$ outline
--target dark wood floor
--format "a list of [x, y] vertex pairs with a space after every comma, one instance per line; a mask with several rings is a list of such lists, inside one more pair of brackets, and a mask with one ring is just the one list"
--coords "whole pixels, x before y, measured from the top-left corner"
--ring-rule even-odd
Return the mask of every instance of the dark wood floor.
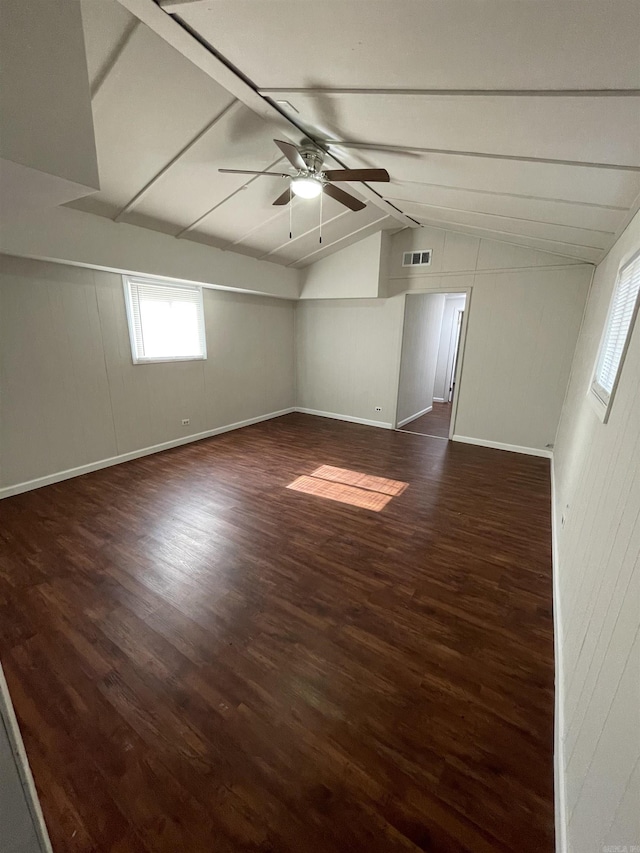
[[[549, 470], [547, 460], [301, 415], [289, 416], [54, 485], [0, 502], [0, 639], [3, 662], [55, 851], [128, 852], [392, 853], [398, 851], [551, 853], [553, 846], [552, 747], [553, 671], [550, 548]], [[410, 483], [381, 513], [292, 491], [286, 484], [324, 464]]]
[[449, 438], [449, 433], [452, 409], [452, 403], [442, 403], [434, 401], [432, 411], [419, 417], [414, 420], [403, 425], [402, 430], [428, 435], [445, 438]]

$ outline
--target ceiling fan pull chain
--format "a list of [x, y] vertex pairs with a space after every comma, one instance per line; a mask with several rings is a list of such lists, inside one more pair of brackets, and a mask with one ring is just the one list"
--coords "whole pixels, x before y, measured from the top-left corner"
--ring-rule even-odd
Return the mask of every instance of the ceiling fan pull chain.
[[289, 204], [290, 222], [289, 239], [292, 240], [292, 205], [293, 207], [292, 198], [292, 189], [290, 183], [289, 190]]
[[322, 225], [323, 203], [323, 197], [324, 193], [320, 193], [320, 220], [319, 239], [319, 243], [322, 244]]

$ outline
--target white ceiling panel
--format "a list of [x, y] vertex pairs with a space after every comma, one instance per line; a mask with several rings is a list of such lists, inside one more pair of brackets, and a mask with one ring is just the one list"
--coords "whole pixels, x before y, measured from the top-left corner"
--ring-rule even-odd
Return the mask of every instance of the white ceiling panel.
[[[349, 244], [348, 238], [356, 234], [358, 239], [369, 235], [370, 231], [363, 231], [369, 226], [376, 222], [379, 231], [383, 224], [388, 224], [389, 219], [383, 212], [371, 205], [358, 212], [350, 212], [348, 217], [349, 229], [345, 229], [344, 224], [347, 216], [329, 221], [323, 229], [323, 248], [328, 248], [336, 241], [344, 240], [343, 247]], [[290, 245], [284, 245], [273, 255], [268, 259], [287, 264], [311, 262], [316, 260], [321, 249], [317, 229], [308, 233]]]
[[227, 91], [200, 72], [180, 54], [143, 26], [138, 26], [92, 102], [101, 188], [97, 196], [122, 207], [233, 99]]
[[592, 89], [640, 87], [640, 65], [638, 61], [638, 33], [640, 29], [640, 5], [634, 0], [546, 0], [523, 2], [508, 0], [330, 0], [307, 2], [298, 0], [206, 0], [185, 5], [179, 14], [259, 87], [321, 87], [455, 89]]
[[[260, 248], [264, 256], [270, 259], [271, 253], [275, 254], [282, 248], [290, 247], [294, 252], [298, 252], [298, 245], [302, 245], [306, 237], [314, 231], [316, 244], [319, 238], [320, 210], [319, 200], [308, 201], [300, 199], [294, 201], [291, 211], [292, 236], [289, 240], [289, 211], [286, 209], [276, 218], [263, 225], [242, 240], [241, 243]], [[354, 212], [325, 196], [323, 200], [322, 218], [323, 222], [322, 228], [323, 238], [329, 227], [338, 227], [342, 233], [357, 227]]]
[[[393, 180], [402, 181], [416, 181], [491, 193], [568, 201], [606, 206], [627, 210], [640, 192], [640, 173], [559, 165], [429, 153], [425, 154], [407, 152], [365, 151], [367, 159], [388, 170]], [[337, 146], [337, 150], [350, 151]]]
[[[569, 161], [640, 167], [640, 97], [551, 97], [408, 95], [366, 93], [350, 94], [310, 94], [286, 91], [280, 95], [298, 110], [302, 119], [316, 131], [316, 136], [365, 143]], [[602, 128], [610, 128], [613, 132], [603, 133]]]
[[[249, 249], [263, 255], [289, 241], [289, 225], [291, 212], [292, 232], [295, 240], [319, 224], [319, 200], [303, 200], [294, 198], [290, 212], [288, 207], [274, 207], [273, 202], [286, 186], [285, 182], [263, 178], [258, 178], [205, 219], [197, 228], [198, 233], [222, 236], [230, 243], [229, 248], [235, 250]], [[325, 196], [323, 200], [323, 222], [331, 220], [345, 212], [350, 213], [344, 206]], [[342, 227], [348, 230], [353, 220], [343, 218]]]
[[114, 54], [122, 47], [123, 41], [138, 22], [136, 18], [114, 0], [81, 0], [81, 11], [84, 31], [88, 73], [90, 82], [93, 87], [106, 71], [114, 58]]
[[[249, 183], [211, 212], [193, 229], [193, 233], [205, 235], [216, 235], [226, 244], [240, 243], [245, 236], [273, 218], [281, 215], [281, 211], [271, 203], [282, 193], [286, 185], [284, 180], [261, 178], [257, 178]], [[229, 248], [236, 250], [234, 246], [229, 244]]]
[[[102, 191], [71, 205], [86, 211], [282, 263], [306, 264], [377, 229], [413, 225], [402, 213], [434, 226], [587, 260], [599, 260], [637, 204], [640, 185], [640, 115], [640, 44], [640, 4], [623, 0], [540, 0], [536, 2], [451, 0], [198, 0], [180, 5], [180, 18], [173, 19], [150, 0], [82, 0]], [[219, 174], [218, 168], [291, 170], [273, 143], [273, 137], [301, 141], [306, 127], [313, 137], [339, 140], [331, 149], [343, 165], [388, 168], [392, 183], [371, 185], [402, 212], [398, 213], [360, 184], [350, 186], [368, 202], [365, 211], [353, 214], [325, 197], [322, 251], [318, 252], [318, 203], [297, 201], [293, 209], [293, 239], [289, 241], [289, 212], [271, 204], [287, 185], [282, 179]], [[247, 83], [247, 78], [272, 99], [289, 102], [288, 121]], [[217, 56], [226, 57], [245, 77], [236, 75]], [[183, 29], [184, 20], [200, 40]]]
[[520, 247], [526, 247], [566, 258], [580, 259], [592, 263], [598, 263], [603, 255], [603, 250], [595, 248], [575, 245], [554, 240], [517, 234], [507, 231], [458, 223], [446, 223], [441, 220], [423, 217], [420, 221], [423, 225], [438, 228], [443, 228], [478, 237], [513, 244]]
[[[237, 103], [156, 182], [144, 197], [136, 204], [133, 212], [137, 215], [168, 217], [179, 226], [176, 230], [186, 228], [247, 183], [249, 176], [219, 173], [218, 168], [252, 168], [265, 171], [271, 167], [279, 171], [287, 171], [288, 165], [273, 142], [274, 130], [270, 125], [242, 104]], [[284, 180], [277, 178], [260, 178], [270, 188], [274, 199], [285, 186]]]
[[476, 192], [463, 188], [455, 188], [436, 186], [414, 182], [393, 182], [385, 190], [386, 197], [398, 204], [401, 208], [405, 208], [407, 203], [418, 203], [425, 207], [438, 207], [456, 211], [473, 211], [477, 213], [494, 214], [555, 224], [615, 233], [627, 211], [595, 206], [590, 206], [551, 200], [543, 200], [485, 192]]
[[499, 216], [469, 211], [451, 211], [446, 208], [430, 207], [426, 208], [408, 201], [404, 207], [410, 214], [418, 219], [436, 220], [443, 223], [468, 225], [498, 232], [518, 234], [580, 246], [603, 249], [607, 247], [612, 234], [607, 232], [588, 230], [524, 219], [516, 219], [505, 216]]

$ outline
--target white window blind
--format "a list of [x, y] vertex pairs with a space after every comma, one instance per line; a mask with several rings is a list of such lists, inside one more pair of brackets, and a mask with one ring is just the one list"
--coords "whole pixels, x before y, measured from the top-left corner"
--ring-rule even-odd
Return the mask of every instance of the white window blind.
[[614, 290], [607, 323], [601, 345], [592, 386], [593, 393], [608, 407], [611, 402], [617, 383], [638, 307], [638, 294], [640, 290], [640, 251], [625, 265], [620, 269]]
[[206, 345], [202, 287], [170, 283], [124, 276], [123, 280], [133, 359], [134, 363], [179, 360], [206, 359]]

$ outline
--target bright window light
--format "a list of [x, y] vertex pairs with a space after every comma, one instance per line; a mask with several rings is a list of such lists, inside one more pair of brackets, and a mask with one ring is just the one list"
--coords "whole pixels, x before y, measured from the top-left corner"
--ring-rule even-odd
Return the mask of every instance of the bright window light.
[[206, 345], [202, 287], [127, 276], [123, 276], [123, 280], [133, 362], [137, 364], [149, 362], [206, 359]]
[[603, 419], [606, 423], [615, 392], [638, 310], [640, 286], [640, 252], [637, 252], [618, 272], [605, 329], [601, 343], [591, 388], [591, 390], [603, 408]]

